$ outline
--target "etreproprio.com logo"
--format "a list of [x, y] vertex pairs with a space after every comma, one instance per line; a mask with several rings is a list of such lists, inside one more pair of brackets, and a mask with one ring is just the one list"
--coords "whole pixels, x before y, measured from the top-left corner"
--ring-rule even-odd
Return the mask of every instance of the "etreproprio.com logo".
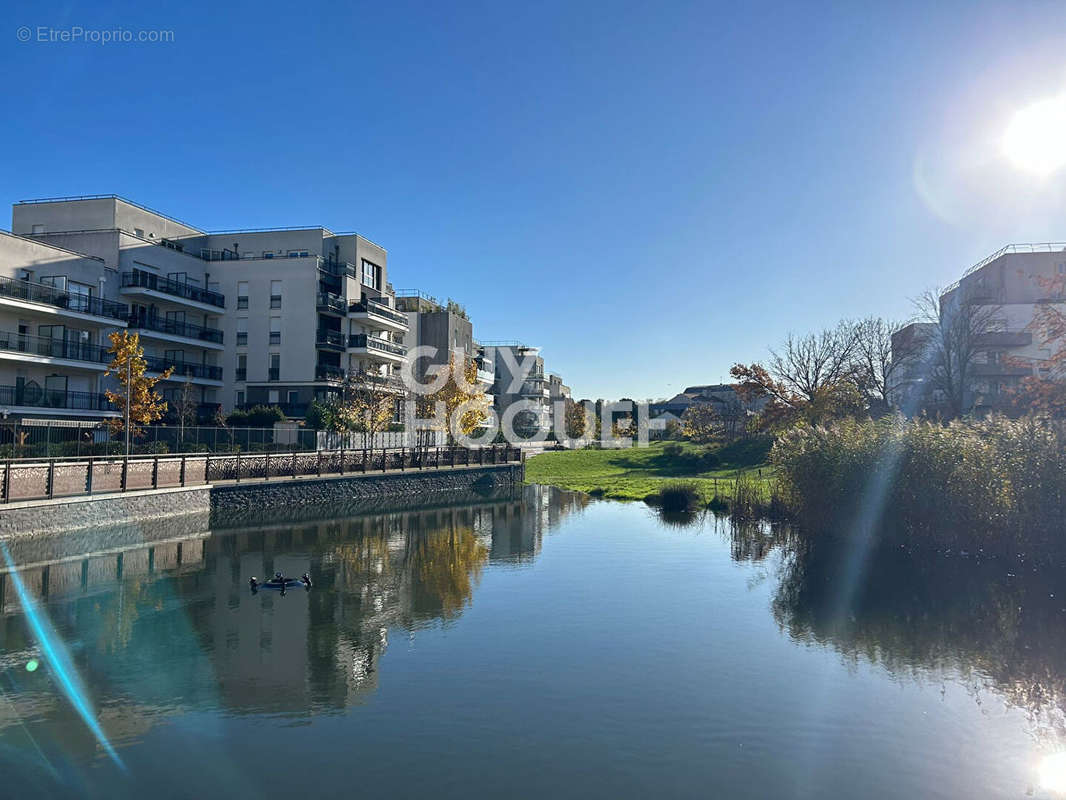
[[23, 25], [16, 28], [16, 40], [25, 43], [115, 44], [144, 44], [171, 43], [175, 41], [175, 32], [171, 30], [137, 30], [122, 28], [88, 28], [80, 26], [56, 27], [46, 25], [30, 26]]

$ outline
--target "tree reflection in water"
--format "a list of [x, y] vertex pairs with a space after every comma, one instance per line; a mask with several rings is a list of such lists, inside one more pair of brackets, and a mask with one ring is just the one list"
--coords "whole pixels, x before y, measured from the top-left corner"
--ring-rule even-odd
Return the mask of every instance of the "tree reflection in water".
[[1066, 734], [1066, 568], [1035, 567], [1022, 558], [1010, 561], [887, 549], [872, 553], [867, 571], [850, 600], [842, 607], [838, 587], [846, 577], [842, 549], [830, 539], [799, 539], [788, 526], [763, 522], [729, 526], [733, 557], [740, 561], [761, 561], [775, 551], [779, 556], [779, 582], [771, 605], [775, 619], [794, 640], [830, 646], [848, 658], [879, 664], [895, 674], [957, 673], [981, 703], [981, 693], [990, 689], [1010, 704], [1026, 710], [1038, 730], [1060, 737]]

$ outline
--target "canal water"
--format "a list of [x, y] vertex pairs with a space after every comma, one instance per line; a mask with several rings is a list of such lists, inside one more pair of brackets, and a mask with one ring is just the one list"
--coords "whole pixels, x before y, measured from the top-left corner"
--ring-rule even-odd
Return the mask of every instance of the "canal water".
[[[650, 797], [832, 797], [899, 798], [1052, 797], [1066, 788], [1062, 691], [1066, 674], [1066, 599], [1058, 571], [960, 556], [821, 552], [798, 543], [788, 530], [757, 524], [738, 527], [716, 517], [664, 518], [640, 504], [614, 504], [539, 486], [438, 508], [389, 510], [343, 519], [244, 517], [159, 524], [15, 546], [0, 584], [0, 797], [198, 798], [268, 796], [645, 798]], [[312, 576], [312, 590], [250, 592], [247, 581], [275, 573]]]

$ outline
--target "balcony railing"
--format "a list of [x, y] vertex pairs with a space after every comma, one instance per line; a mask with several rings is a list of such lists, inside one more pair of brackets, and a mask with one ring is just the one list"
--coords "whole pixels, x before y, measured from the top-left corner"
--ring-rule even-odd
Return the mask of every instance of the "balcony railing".
[[976, 336], [976, 345], [983, 347], [1019, 347], [1032, 345], [1032, 333], [1028, 331], [990, 331]]
[[158, 292], [221, 308], [225, 308], [224, 296], [219, 293], [143, 271], [139, 270], [122, 273], [121, 287], [126, 288], [141, 288]]
[[407, 347], [389, 341], [363, 334], [351, 334], [348, 340], [348, 348], [366, 349], [401, 357], [405, 357], [407, 353]]
[[57, 358], [109, 365], [113, 357], [105, 348], [88, 343], [0, 331], [0, 350], [50, 358]]
[[361, 302], [354, 302], [349, 305], [349, 313], [365, 313], [387, 319], [397, 324], [407, 327], [409, 322], [405, 313], [396, 310], [384, 303], [369, 298], [365, 301]]
[[168, 368], [173, 368], [172, 380], [188, 376], [189, 377], [222, 381], [222, 370], [220, 366], [171, 360], [152, 356], [145, 356], [146, 369], [151, 372], [161, 372]]
[[128, 307], [123, 304], [101, 298], [63, 291], [52, 286], [0, 276], [0, 296], [49, 305], [55, 307], [86, 314], [124, 320], [128, 312]]
[[338, 367], [323, 365], [318, 365], [316, 368], [315, 379], [318, 381], [323, 381], [341, 383], [344, 379], [344, 371]]
[[346, 306], [344, 298], [336, 294], [324, 292], [319, 292], [317, 296], [317, 310], [322, 313], [329, 313], [337, 315], [341, 315], [345, 314]]
[[103, 393], [57, 390], [52, 390], [35, 385], [22, 385], [20, 386], [0, 386], [0, 406], [21, 406], [54, 409], [66, 409], [82, 411], [116, 411], [114, 407]]
[[318, 263], [318, 268], [322, 271], [330, 275], [337, 277], [343, 277], [346, 275], [353, 278], [357, 277], [357, 270], [355, 265], [348, 262], [337, 262], [320, 259]]
[[133, 315], [128, 320], [128, 324], [131, 329], [142, 329], [220, 344], [223, 344], [223, 332], [219, 329], [205, 327], [185, 322], [150, 316], [141, 316]]
[[341, 351], [345, 350], [345, 339], [343, 334], [337, 330], [317, 330], [316, 341], [316, 346], [320, 348]]

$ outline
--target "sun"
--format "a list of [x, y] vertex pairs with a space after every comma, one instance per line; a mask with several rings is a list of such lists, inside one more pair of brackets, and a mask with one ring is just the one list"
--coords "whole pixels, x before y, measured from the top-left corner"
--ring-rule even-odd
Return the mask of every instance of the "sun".
[[1037, 102], [1016, 112], [1007, 128], [1002, 141], [1004, 153], [1015, 167], [1045, 178], [1066, 165], [1066, 96], [1059, 96]]

